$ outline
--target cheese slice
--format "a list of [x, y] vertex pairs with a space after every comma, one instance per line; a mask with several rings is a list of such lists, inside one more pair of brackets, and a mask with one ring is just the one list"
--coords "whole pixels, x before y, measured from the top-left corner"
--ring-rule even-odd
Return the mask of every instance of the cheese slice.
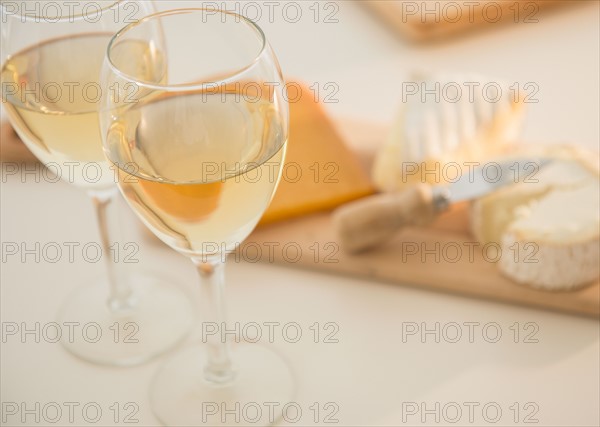
[[569, 289], [578, 287], [594, 280], [599, 276], [600, 243], [599, 236], [600, 218], [598, 209], [600, 205], [600, 187], [597, 180], [572, 190], [557, 190], [530, 204], [524, 209], [518, 211], [516, 220], [512, 222], [503, 235], [502, 244], [503, 254], [509, 255], [500, 257], [499, 268], [504, 274], [517, 282], [545, 289]]
[[482, 244], [497, 244], [501, 249], [501, 256], [498, 262], [498, 267], [502, 273], [516, 282], [539, 288], [556, 290], [576, 288], [597, 279], [599, 275], [600, 237], [600, 178], [597, 165], [588, 160], [598, 155], [570, 147], [541, 147], [533, 150], [555, 160], [542, 169], [527, 182], [520, 182], [491, 194], [473, 203], [471, 211], [471, 224], [474, 234]]
[[592, 174], [574, 161], [558, 161], [547, 166], [532, 178], [532, 182], [522, 182], [510, 187], [501, 189], [473, 204], [472, 211], [472, 231], [477, 239], [484, 244], [501, 242], [504, 231], [514, 219], [518, 208], [557, 190], [565, 190], [577, 188], [592, 178]]

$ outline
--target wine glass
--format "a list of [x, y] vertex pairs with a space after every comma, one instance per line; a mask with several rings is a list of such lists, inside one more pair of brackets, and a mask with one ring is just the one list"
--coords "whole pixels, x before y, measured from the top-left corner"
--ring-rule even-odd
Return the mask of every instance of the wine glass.
[[[23, 2], [1, 1], [2, 83], [2, 100], [10, 121], [25, 144], [49, 169], [87, 192], [95, 205], [100, 230], [102, 255], [106, 262], [107, 274], [103, 279], [80, 287], [67, 299], [59, 313], [59, 324], [67, 328], [86, 328], [86, 334], [62, 333], [62, 343], [69, 351], [85, 360], [101, 364], [125, 366], [141, 363], [173, 347], [183, 340], [193, 321], [193, 310], [190, 297], [170, 279], [165, 279], [155, 273], [132, 269], [123, 258], [125, 243], [113, 235], [120, 227], [115, 172], [103, 154], [99, 123], [100, 100], [103, 91], [118, 89], [100, 87], [99, 80], [103, 61], [109, 41], [117, 30], [155, 11], [151, 1], [87, 1], [81, 2], [59, 1], [31, 1]], [[130, 52], [141, 58], [149, 46], [137, 43]], [[160, 29], [155, 27], [155, 42], [160, 39]], [[144, 67], [142, 60], [133, 66]], [[116, 255], [121, 248], [121, 259]]]
[[[105, 153], [119, 172], [119, 186], [129, 204], [152, 232], [177, 251], [189, 257], [199, 272], [204, 305], [203, 320], [223, 331], [226, 327], [224, 296], [224, 271], [226, 256], [249, 235], [270, 203], [280, 178], [288, 138], [289, 116], [284, 83], [277, 60], [261, 29], [253, 22], [237, 14], [221, 10], [192, 8], [172, 10], [152, 15], [119, 31], [109, 45], [102, 76], [102, 87], [135, 85], [134, 97], [126, 100], [123, 94], [107, 92], [101, 122]], [[274, 352], [259, 344], [230, 344], [220, 332], [176, 354], [159, 368], [151, 387], [151, 403], [157, 417], [167, 425], [186, 426], [203, 424], [220, 425], [232, 422], [232, 418], [208, 417], [207, 405], [225, 405], [229, 408], [254, 402], [287, 403], [292, 398], [294, 381], [288, 364]], [[131, 67], [131, 63], [142, 59], [128, 54], [131, 43], [149, 44], [147, 64], [152, 64], [150, 74]], [[163, 42], [155, 44], [150, 29], [158, 24], [164, 28]], [[265, 425], [274, 422], [266, 412], [252, 424]], [[167, 69], [166, 77], [158, 72], [164, 63]]]

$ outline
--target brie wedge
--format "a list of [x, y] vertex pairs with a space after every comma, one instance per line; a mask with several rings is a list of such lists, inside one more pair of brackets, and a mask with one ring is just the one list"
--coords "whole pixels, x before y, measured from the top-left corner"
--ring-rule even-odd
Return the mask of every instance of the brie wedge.
[[[489, 84], [479, 76], [437, 76], [421, 82], [419, 93], [408, 96], [394, 124], [386, 142], [377, 153], [373, 169], [373, 180], [378, 190], [386, 192], [396, 191], [406, 186], [421, 182], [436, 184], [446, 184], [443, 167], [452, 162], [462, 168], [465, 162], [484, 161], [503, 153], [517, 139], [521, 128], [524, 106], [507, 84], [494, 83], [499, 88], [497, 98], [491, 99], [482, 88]], [[476, 88], [470, 94], [466, 87], [470, 86]], [[456, 90], [450, 95], [448, 88]], [[435, 91], [427, 94], [426, 89]]]

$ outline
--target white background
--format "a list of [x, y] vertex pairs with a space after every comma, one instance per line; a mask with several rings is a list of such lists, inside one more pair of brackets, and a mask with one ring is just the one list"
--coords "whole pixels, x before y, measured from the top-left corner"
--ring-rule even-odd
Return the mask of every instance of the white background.
[[[503, 409], [502, 425], [515, 425], [510, 405], [532, 402], [539, 408], [537, 425], [599, 425], [599, 324], [595, 320], [370, 282], [260, 264], [231, 263], [227, 270], [229, 309], [231, 320], [298, 322], [308, 336], [295, 345], [279, 338], [274, 345], [289, 358], [298, 376], [298, 399], [307, 415], [297, 425], [312, 425], [310, 404], [333, 402], [339, 406], [338, 425], [402, 425], [402, 402], [423, 402], [430, 408], [439, 403], [494, 402]], [[599, 137], [599, 31], [597, 2], [555, 13], [539, 15], [539, 23], [496, 29], [436, 45], [412, 46], [353, 1], [339, 2], [338, 23], [314, 23], [306, 2], [303, 9], [307, 16], [294, 25], [277, 15], [274, 23], [260, 21], [280, 60], [286, 77], [312, 83], [336, 82], [339, 86], [339, 103], [325, 105], [334, 118], [353, 117], [389, 124], [400, 103], [401, 84], [413, 71], [472, 72], [513, 82], [539, 84], [538, 104], [529, 104], [524, 141], [569, 142], [597, 148]], [[129, 369], [102, 368], [78, 361], [56, 344], [9, 340], [1, 345], [2, 402], [99, 402], [107, 415], [100, 424], [109, 424], [111, 402], [134, 402], [139, 406], [138, 425], [157, 425], [146, 398], [149, 382], [160, 361]], [[66, 184], [22, 182], [18, 176], [1, 182], [1, 241], [33, 242], [98, 241], [91, 205], [83, 192]], [[2, 322], [51, 322], [67, 293], [102, 271], [102, 266], [83, 262], [25, 263], [13, 257], [1, 266]], [[494, 345], [476, 334], [474, 343], [424, 343], [414, 337], [403, 343], [401, 337], [402, 322], [425, 322], [430, 327], [436, 322], [498, 322], [504, 337]], [[139, 254], [140, 266], [163, 269], [184, 282], [195, 292], [196, 276], [190, 262], [140, 235], [146, 245]], [[308, 328], [315, 322], [336, 322], [340, 327], [337, 344], [312, 343]], [[510, 325], [536, 322], [538, 343], [513, 343]], [[457, 425], [486, 425], [479, 409], [472, 424], [466, 414]], [[196, 2], [169, 2], [168, 7], [189, 6]], [[421, 425], [420, 417], [412, 416], [405, 425]], [[426, 424], [444, 425], [444, 419], [438, 424], [431, 415]], [[201, 57], [201, 43], [197, 41], [199, 61]]]

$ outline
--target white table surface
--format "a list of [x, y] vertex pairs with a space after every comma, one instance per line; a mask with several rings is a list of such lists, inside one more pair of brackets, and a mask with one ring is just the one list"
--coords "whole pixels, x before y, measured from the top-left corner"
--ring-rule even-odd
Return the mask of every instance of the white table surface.
[[[503, 416], [496, 425], [523, 424], [528, 401], [539, 409], [534, 418], [543, 426], [599, 425], [599, 322], [590, 319], [371, 282], [261, 264], [230, 263], [227, 272], [230, 319], [245, 322], [298, 322], [306, 335], [314, 322], [339, 324], [338, 343], [314, 343], [308, 337], [293, 345], [280, 338], [273, 344], [290, 359], [298, 376], [298, 398], [305, 416], [293, 425], [313, 425], [310, 404], [332, 402], [340, 408], [335, 418], [344, 426], [399, 425], [446, 425], [451, 414], [437, 422], [431, 414], [423, 424], [417, 415], [402, 419], [402, 403], [413, 402], [431, 407], [458, 404], [466, 412], [456, 425], [491, 425], [483, 419], [481, 409], [486, 403], [501, 408]], [[334, 117], [357, 117], [387, 124], [400, 103], [401, 83], [414, 70], [473, 72], [514, 82], [535, 82], [540, 86], [539, 103], [530, 105], [524, 136], [527, 141], [572, 142], [597, 148], [599, 137], [599, 27], [597, 2], [555, 14], [539, 15], [540, 23], [494, 30], [442, 44], [419, 47], [407, 43], [352, 1], [340, 2], [339, 24], [313, 23], [310, 16], [294, 25], [277, 18], [274, 23], [261, 21], [287, 76], [313, 83], [337, 82], [340, 103], [325, 106]], [[52, 402], [98, 402], [105, 413], [98, 425], [112, 425], [110, 407], [112, 402], [134, 402], [139, 408], [137, 425], [157, 426], [147, 399], [148, 384], [160, 360], [139, 367], [124, 369], [102, 368], [79, 361], [65, 352], [59, 344], [27, 342], [6, 338], [1, 351], [1, 402], [24, 402], [30, 406]], [[85, 193], [66, 184], [37, 183], [12, 176], [1, 182], [1, 242], [93, 242], [98, 240], [92, 209]], [[51, 323], [64, 297], [88, 278], [102, 273], [102, 265], [76, 261], [22, 263], [14, 256], [1, 265], [1, 322]], [[473, 343], [463, 339], [458, 343], [421, 343], [419, 339], [401, 340], [402, 322], [423, 322], [429, 327], [450, 322], [498, 323], [504, 336], [498, 343], [488, 343], [477, 332]], [[149, 243], [139, 252], [140, 266], [164, 269], [187, 284], [195, 293], [196, 274], [189, 261], [158, 245]], [[538, 326], [537, 343], [513, 343], [511, 325], [532, 322]], [[470, 422], [464, 401], [479, 404]], [[79, 418], [74, 424], [63, 418], [57, 425], [92, 425]], [[521, 409], [515, 424], [513, 405], [516, 401]], [[20, 425], [19, 419], [9, 418], [6, 425]], [[44, 425], [29, 418], [27, 425]], [[191, 2], [173, 2], [190, 6]]]

